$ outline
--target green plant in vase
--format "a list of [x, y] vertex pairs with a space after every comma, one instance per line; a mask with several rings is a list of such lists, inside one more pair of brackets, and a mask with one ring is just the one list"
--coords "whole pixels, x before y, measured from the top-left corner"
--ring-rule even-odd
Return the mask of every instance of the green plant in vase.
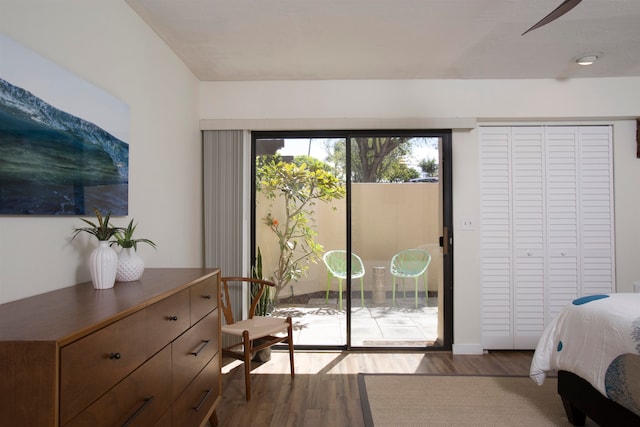
[[108, 289], [113, 287], [115, 282], [118, 264], [118, 255], [110, 246], [109, 239], [115, 235], [120, 229], [109, 224], [110, 213], [103, 215], [98, 209], [93, 208], [97, 219], [97, 223], [84, 218], [80, 219], [89, 226], [75, 228], [72, 240], [76, 238], [81, 233], [87, 233], [95, 237], [99, 242], [99, 246], [91, 252], [89, 259], [89, 268], [93, 285], [95, 289]]
[[80, 233], [85, 232], [96, 237], [100, 241], [107, 241], [120, 229], [116, 227], [112, 227], [109, 223], [110, 219], [110, 212], [103, 216], [99, 209], [93, 208], [97, 219], [97, 223], [81, 218], [82, 221], [89, 225], [88, 227], [83, 227], [75, 228], [72, 240]]
[[116, 277], [116, 281], [125, 282], [136, 281], [141, 277], [144, 271], [144, 259], [137, 254], [137, 249], [138, 243], [145, 243], [151, 246], [155, 249], [158, 246], [152, 241], [145, 238], [134, 238], [134, 234], [137, 225], [134, 223], [134, 219], [131, 220], [126, 228], [119, 228], [113, 235], [114, 240], [110, 242], [110, 245], [116, 245], [122, 247], [118, 259], [118, 265]]
[[133, 235], [137, 226], [132, 219], [126, 228], [121, 228], [117, 229], [113, 236], [115, 240], [111, 242], [111, 245], [115, 244], [123, 248], [132, 248], [137, 251], [137, 243], [144, 243], [148, 244], [154, 248], [156, 248], [156, 244], [152, 241], [148, 239], [144, 238], [140, 238], [134, 239]]

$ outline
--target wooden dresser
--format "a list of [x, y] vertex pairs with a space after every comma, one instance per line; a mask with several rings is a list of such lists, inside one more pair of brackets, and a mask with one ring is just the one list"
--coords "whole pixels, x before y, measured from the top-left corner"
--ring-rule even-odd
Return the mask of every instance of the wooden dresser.
[[221, 398], [219, 289], [220, 269], [189, 268], [169, 269], [146, 269], [141, 279], [134, 282], [116, 283], [113, 289], [94, 290], [90, 282], [0, 305], [0, 425], [16, 427], [66, 426], [162, 426], [187, 427], [205, 425], [210, 418], [215, 423], [215, 409]]

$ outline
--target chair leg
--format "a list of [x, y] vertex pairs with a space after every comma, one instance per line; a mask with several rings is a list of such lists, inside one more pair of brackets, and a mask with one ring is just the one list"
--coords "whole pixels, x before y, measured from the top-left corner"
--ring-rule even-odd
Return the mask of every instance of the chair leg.
[[403, 292], [403, 298], [406, 299], [406, 288], [405, 279], [403, 276], [402, 280]]
[[339, 309], [341, 312], [342, 308], [342, 279], [338, 279], [339, 281], [339, 297], [338, 295], [339, 301]]
[[249, 334], [247, 331], [243, 331], [243, 336], [244, 354], [245, 386], [246, 400], [249, 401], [251, 396], [250, 378], [251, 356], [251, 343], [249, 339]]
[[364, 290], [363, 277], [360, 278], [360, 282], [361, 300], [361, 307], [364, 308]]
[[291, 377], [293, 378], [295, 374], [294, 361], [294, 350], [293, 335], [292, 320], [289, 316], [287, 319], [288, 325], [287, 334], [288, 332], [288, 343], [289, 353], [290, 365]]
[[428, 280], [426, 272], [425, 273], [423, 277], [424, 284], [425, 288], [425, 301], [428, 306]]
[[415, 280], [415, 305], [417, 309], [418, 307], [418, 283], [419, 277], [416, 277]]
[[329, 273], [328, 272], [327, 279], [327, 284], [325, 300], [325, 304], [328, 304], [328, 300], [330, 285], [331, 278], [331, 274]]

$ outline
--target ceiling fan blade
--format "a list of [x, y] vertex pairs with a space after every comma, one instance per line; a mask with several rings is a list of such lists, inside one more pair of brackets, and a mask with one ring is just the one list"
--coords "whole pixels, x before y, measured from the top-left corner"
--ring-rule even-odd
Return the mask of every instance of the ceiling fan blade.
[[523, 35], [531, 31], [549, 23], [560, 17], [572, 9], [579, 4], [583, 0], [564, 0], [559, 6], [546, 16], [522, 34]]

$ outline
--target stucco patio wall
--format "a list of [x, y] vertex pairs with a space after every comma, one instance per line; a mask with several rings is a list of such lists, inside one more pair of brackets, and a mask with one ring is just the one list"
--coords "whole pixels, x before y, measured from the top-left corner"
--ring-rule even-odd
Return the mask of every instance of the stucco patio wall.
[[[430, 252], [432, 260], [428, 270], [429, 291], [442, 289], [442, 259], [439, 238], [441, 234], [440, 215], [440, 186], [436, 183], [359, 183], [352, 185], [352, 250], [362, 258], [366, 273], [364, 279], [365, 291], [371, 291], [373, 284], [373, 267], [386, 267], [385, 278], [385, 291], [392, 291], [392, 278], [389, 272], [389, 265], [393, 255], [403, 249], [424, 248]], [[328, 203], [319, 203], [314, 207], [318, 235], [316, 241], [323, 244], [325, 251], [346, 248], [346, 201], [342, 199]], [[262, 221], [270, 208], [269, 201], [259, 198], [257, 210], [257, 244], [261, 250], [263, 258], [263, 276], [269, 277], [277, 260], [278, 250], [276, 237]], [[327, 270], [320, 259], [316, 264], [311, 263], [305, 277], [291, 285], [280, 294], [282, 298], [326, 290]], [[275, 219], [283, 217], [283, 209], [275, 202], [271, 211]], [[338, 290], [338, 282], [334, 279], [331, 283], [331, 290]], [[407, 281], [407, 290], [413, 289], [413, 283]]]

